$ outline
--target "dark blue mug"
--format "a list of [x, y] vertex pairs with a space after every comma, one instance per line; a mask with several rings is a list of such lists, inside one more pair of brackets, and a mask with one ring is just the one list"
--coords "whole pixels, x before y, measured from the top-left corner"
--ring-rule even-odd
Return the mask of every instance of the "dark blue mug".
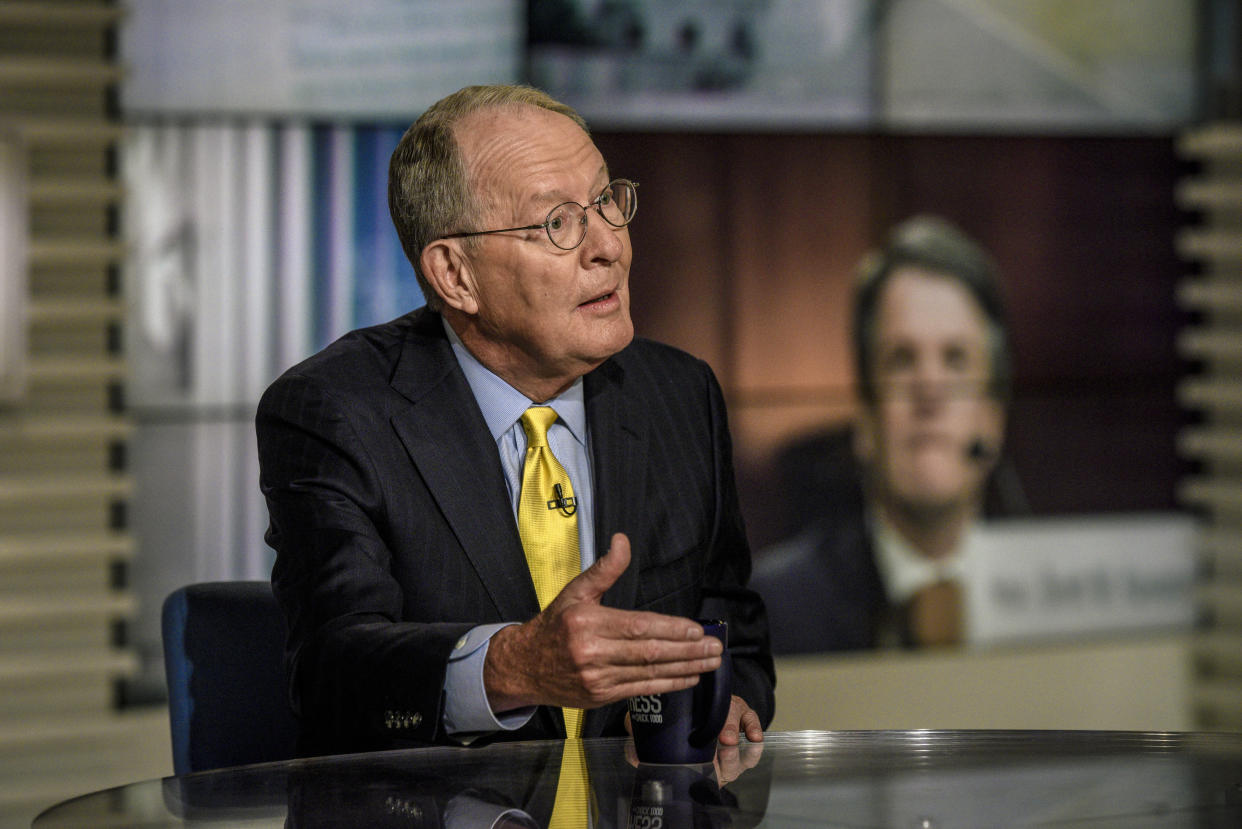
[[669, 765], [643, 764], [638, 768], [631, 794], [628, 829], [712, 829], [732, 826], [736, 803], [732, 795], [718, 785], [713, 767], [709, 764], [697, 765]]
[[696, 686], [671, 693], [631, 697], [628, 702], [635, 750], [640, 763], [699, 764], [713, 762], [718, 735], [729, 712], [732, 686], [732, 664], [728, 650], [727, 623], [719, 620], [700, 620], [705, 633], [720, 639], [725, 648], [720, 666], [714, 671], [702, 673]]

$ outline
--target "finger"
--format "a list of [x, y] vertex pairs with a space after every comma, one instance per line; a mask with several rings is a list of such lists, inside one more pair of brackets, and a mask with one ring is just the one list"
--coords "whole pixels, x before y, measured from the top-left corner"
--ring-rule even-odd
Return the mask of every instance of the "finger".
[[637, 757], [636, 748], [632, 740], [626, 740], [623, 750], [626, 761], [633, 767], [637, 768], [639, 764], [639, 761]]
[[667, 693], [691, 687], [699, 683], [703, 673], [710, 673], [712, 664], [719, 665], [719, 657], [705, 662], [669, 663], [654, 665], [627, 666], [605, 665], [561, 672], [559, 687], [573, 696], [573, 700], [556, 700], [554, 704], [590, 708], [635, 696]]
[[[583, 689], [595, 696], [629, 696], [663, 692], [650, 690], [634, 691], [633, 688], [668, 683], [676, 683], [683, 687], [698, 684], [704, 671], [698, 670], [698, 663], [689, 663], [691, 667], [682, 667], [682, 662], [650, 666], [609, 666], [587, 669], [579, 673], [577, 677]], [[631, 689], [629, 693], [622, 693], [626, 689]]]
[[713, 761], [719, 784], [725, 785], [735, 779], [739, 775], [741, 762], [738, 748], [722, 744], [717, 749]]
[[[694, 642], [680, 639], [646, 638], [615, 638], [616, 632], [612, 630], [600, 630], [589, 649], [584, 649], [584, 658], [596, 666], [640, 667], [645, 666], [664, 666], [683, 662], [684, 671], [698, 673], [714, 670], [718, 667], [722, 658], [723, 647], [715, 637], [703, 637]], [[681, 632], [680, 628], [675, 627], [673, 632]]]
[[753, 709], [748, 708], [743, 714], [741, 720], [741, 724], [747, 738], [751, 742], [762, 742], [764, 738], [764, 733], [760, 719], [758, 715]]
[[647, 611], [620, 610], [612, 608], [603, 608], [603, 613], [593, 621], [598, 625], [600, 635], [610, 639], [640, 642], [657, 640], [673, 643], [705, 643], [710, 646], [709, 653], [716, 654], [724, 648], [719, 639], [705, 635], [701, 624], [690, 619]]
[[752, 744], [748, 743], [743, 746], [737, 747], [722, 745], [718, 747], [714, 760], [719, 783], [725, 785], [735, 780], [748, 770], [756, 767], [761, 759], [763, 748], [763, 743]]
[[749, 742], [744, 746], [740, 747], [740, 766], [743, 771], [757, 766], [762, 756], [764, 745], [762, 742]]
[[608, 686], [608, 692], [590, 700], [590, 706], [595, 707], [635, 696], [645, 696], [669, 693], [692, 687], [698, 683], [698, 676], [692, 677], [674, 677], [658, 679], [648, 679], [618, 683]]
[[577, 576], [566, 585], [558, 596], [556, 601], [579, 602], [598, 602], [603, 595], [617, 580], [629, 565], [631, 556], [628, 537], [621, 533], [615, 533], [612, 538], [610, 546], [606, 554], [600, 557], [588, 568]]
[[740, 742], [739, 735], [739, 724], [744, 712], [750, 709], [738, 696], [732, 695], [729, 711], [724, 724], [719, 734], [718, 739], [721, 744], [728, 746], [736, 746]]
[[763, 729], [757, 713], [739, 696], [733, 695], [731, 699], [730, 710], [719, 736], [719, 740], [723, 745], [734, 746], [740, 744], [740, 734], [744, 733], [749, 741], [760, 743], [763, 739]]

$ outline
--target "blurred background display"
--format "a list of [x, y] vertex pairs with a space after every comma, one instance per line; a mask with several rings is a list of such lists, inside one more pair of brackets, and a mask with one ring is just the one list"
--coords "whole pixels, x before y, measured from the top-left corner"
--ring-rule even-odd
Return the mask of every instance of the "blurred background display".
[[[1176, 489], [1187, 468], [1174, 443], [1187, 418], [1174, 389], [1185, 368], [1174, 343], [1186, 317], [1174, 299], [1181, 266], [1169, 236], [1181, 219], [1171, 197], [1180, 170], [1172, 135], [1193, 119], [1199, 101], [1200, 9], [1192, 0], [747, 0], [665, 3], [610, 0], [292, 2], [134, 0], [119, 42], [128, 73], [119, 98], [127, 129], [120, 160], [128, 197], [122, 224], [133, 251], [125, 265], [127, 400], [135, 426], [129, 457], [137, 488], [130, 517], [141, 544], [131, 578], [143, 601], [132, 629], [154, 694], [159, 694], [158, 598], [190, 580], [268, 577], [272, 558], [262, 538], [267, 512], [258, 491], [252, 417], [259, 395], [275, 375], [352, 328], [387, 320], [423, 303], [386, 211], [387, 157], [406, 126], [432, 101], [468, 83], [521, 81], [539, 85], [582, 111], [614, 172], [643, 182], [644, 207], [634, 224], [633, 311], [639, 334], [671, 342], [710, 361], [728, 394], [743, 507], [756, 550], [787, 537], [824, 504], [815, 479], [786, 464], [802, 438], [852, 417], [856, 404], [848, 338], [848, 297], [857, 261], [895, 222], [920, 212], [946, 215], [995, 254], [1005, 283], [1015, 358], [1014, 397], [1006, 442], [1009, 463], [1032, 516], [1157, 514], [1182, 527]], [[1175, 533], [1161, 553], [1186, 583], [1190, 536]], [[1175, 628], [1189, 623], [1186, 602], [1162, 611]]]
[[449, 90], [469, 84], [517, 80], [522, 53], [523, 14], [521, 4], [508, 0], [457, 0], [451, 3], [399, 0], [362, 0], [345, 4], [321, 0], [204, 0], [188, 3], [171, 0], [131, 0], [121, 48], [130, 73], [122, 92], [122, 105], [128, 113], [239, 114], [341, 118], [402, 118], [421, 111]]
[[83, 791], [169, 771], [159, 605], [173, 589], [198, 580], [268, 578], [274, 555], [262, 539], [268, 515], [259, 490], [253, 418], [259, 395], [277, 375], [351, 329], [391, 319], [424, 303], [387, 214], [387, 159], [405, 129], [432, 102], [469, 83], [528, 82], [581, 110], [612, 173], [642, 183], [642, 208], [632, 224], [631, 310], [638, 334], [683, 348], [711, 364], [727, 398], [740, 499], [757, 566], [819, 519], [842, 513], [860, 488], [850, 430], [865, 416], [852, 357], [851, 300], [861, 261], [910, 216], [942, 216], [993, 256], [1002, 283], [1013, 372], [1002, 435], [994, 440], [973, 582], [974, 624], [965, 646], [780, 658], [777, 728], [1242, 728], [1242, 204], [1242, 13], [1236, 0], [702, 0], [0, 0], [0, 827], [29, 825], [32, 809]]
[[561, 0], [531, 3], [528, 21], [528, 78], [572, 104], [597, 126], [752, 129], [876, 126], [910, 129], [1028, 130], [1158, 128], [1183, 122], [1194, 109], [1195, 8], [1192, 2], [1101, 0], [1089, 3], [1010, 0], [739, 0], [732, 2], [602, 2]]

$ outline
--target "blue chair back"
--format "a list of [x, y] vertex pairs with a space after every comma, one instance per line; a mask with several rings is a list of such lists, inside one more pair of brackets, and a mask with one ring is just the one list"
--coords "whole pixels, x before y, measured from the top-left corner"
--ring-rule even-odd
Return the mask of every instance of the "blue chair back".
[[201, 582], [180, 588], [168, 596], [162, 607], [161, 626], [169, 701], [174, 770], [177, 775], [209, 769], [287, 759], [295, 756], [297, 725], [288, 697], [283, 662], [287, 625], [266, 581]]

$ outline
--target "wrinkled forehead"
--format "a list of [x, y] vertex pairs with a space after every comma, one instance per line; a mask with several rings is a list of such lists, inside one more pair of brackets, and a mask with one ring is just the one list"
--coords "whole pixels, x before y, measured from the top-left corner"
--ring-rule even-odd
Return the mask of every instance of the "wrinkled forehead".
[[587, 133], [569, 117], [542, 108], [521, 104], [479, 110], [462, 118], [454, 129], [469, 185], [481, 202], [498, 199], [555, 203], [570, 200], [582, 200], [587, 190], [607, 184], [607, 168], [600, 153]]

